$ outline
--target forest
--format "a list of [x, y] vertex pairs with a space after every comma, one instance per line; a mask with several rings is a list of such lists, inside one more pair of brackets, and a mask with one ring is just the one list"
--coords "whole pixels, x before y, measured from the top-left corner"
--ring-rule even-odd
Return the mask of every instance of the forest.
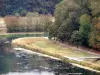
[[77, 47], [81, 45], [84, 46], [86, 46], [100, 50], [100, 7], [99, 3], [100, 5], [100, 0], [65, 0], [60, 3], [56, 5], [55, 14], [54, 12], [55, 19], [55, 23], [51, 25], [48, 26], [49, 38], [55, 37], [53, 38], [56, 40], [58, 40], [64, 42], [68, 42], [72, 44], [77, 46]]
[[0, 16], [13, 15], [19, 15], [24, 16], [29, 12], [37, 12], [41, 14], [52, 14], [53, 15], [55, 7], [55, 5], [61, 1], [62, 0], [0, 0]]

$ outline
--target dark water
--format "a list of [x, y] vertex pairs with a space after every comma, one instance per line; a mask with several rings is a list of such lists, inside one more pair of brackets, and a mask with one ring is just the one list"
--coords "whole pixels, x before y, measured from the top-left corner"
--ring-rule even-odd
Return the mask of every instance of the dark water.
[[[100, 74], [90, 71], [86, 70], [73, 66], [69, 63], [65, 63], [61, 61], [52, 59], [50, 58], [45, 57], [34, 54], [32, 54], [34, 55], [25, 53], [18, 51], [14, 51], [14, 53], [5, 53], [5, 51], [2, 51], [0, 55], [0, 71], [0, 75], [100, 75]], [[2, 50], [6, 49], [10, 50], [12, 49], [10, 45], [10, 43], [4, 43], [2, 42], [3, 45], [0, 46], [0, 50]], [[5, 55], [1, 55], [2, 53]]]

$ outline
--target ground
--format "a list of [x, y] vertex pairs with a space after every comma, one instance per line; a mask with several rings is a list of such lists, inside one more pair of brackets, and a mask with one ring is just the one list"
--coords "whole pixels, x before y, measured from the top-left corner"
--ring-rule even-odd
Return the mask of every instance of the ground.
[[69, 60], [70, 62], [80, 64], [84, 66], [87, 66], [94, 69], [99, 70], [100, 70], [100, 66], [98, 65], [100, 65], [99, 61], [96, 61], [97, 58], [99, 58], [99, 54], [93, 53], [95, 52], [91, 52], [87, 51], [89, 52], [79, 49], [78, 49], [74, 47], [72, 47], [62, 43], [50, 40], [42, 38], [35, 38], [31, 37], [29, 38], [20, 38], [12, 41], [13, 45], [20, 46], [31, 50], [43, 53], [50, 55], [52, 55], [56, 57], [59, 57], [63, 59], [63, 58], [66, 59], [68, 58], [68, 62]]

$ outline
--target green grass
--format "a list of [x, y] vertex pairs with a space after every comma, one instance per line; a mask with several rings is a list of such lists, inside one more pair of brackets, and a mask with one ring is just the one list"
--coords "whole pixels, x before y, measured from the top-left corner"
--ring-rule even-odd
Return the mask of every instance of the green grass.
[[61, 55], [73, 57], [84, 57], [95, 56], [86, 52], [82, 52], [77, 50], [77, 51], [70, 48], [64, 47], [60, 45], [57, 43], [51, 41], [45, 40], [46, 41], [42, 40], [44, 41], [37, 41], [31, 45], [39, 46], [38, 47], [50, 52], [52, 51], [52, 52], [61, 54]]

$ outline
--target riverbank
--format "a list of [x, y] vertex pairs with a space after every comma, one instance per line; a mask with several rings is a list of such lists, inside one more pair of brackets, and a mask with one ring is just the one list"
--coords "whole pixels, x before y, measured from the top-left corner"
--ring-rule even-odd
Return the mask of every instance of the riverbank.
[[82, 58], [91, 57], [99, 57], [99, 55], [97, 55], [90, 53], [85, 52], [76, 50], [74, 50], [65, 46], [59, 44], [59, 43], [52, 41], [42, 38], [35, 38], [29, 37], [31, 38], [20, 38], [12, 41], [13, 46], [23, 47], [24, 48], [37, 52], [45, 54], [59, 58], [63, 61], [72, 63], [77, 64], [83, 66], [85, 66], [86, 69], [90, 69], [97, 72], [100, 72], [100, 68], [99, 64], [95, 63], [92, 62], [94, 61], [88, 61], [84, 59], [80, 59]]
[[16, 38], [14, 39], [18, 38], [29, 37], [47, 37], [48, 35], [48, 33], [44, 32], [21, 32], [19, 33], [6, 33], [0, 34], [1, 39], [2, 38], [6, 38], [10, 39], [14, 38], [12, 39]]

